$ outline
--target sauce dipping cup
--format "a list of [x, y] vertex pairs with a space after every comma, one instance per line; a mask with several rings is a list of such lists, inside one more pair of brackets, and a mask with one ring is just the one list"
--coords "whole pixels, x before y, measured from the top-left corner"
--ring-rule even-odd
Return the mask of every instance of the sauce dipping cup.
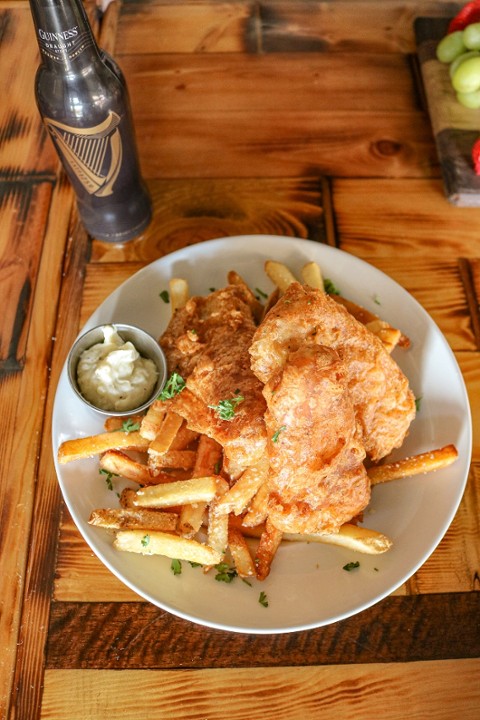
[[[147, 332], [136, 326], [112, 322], [97, 326], [87, 331], [78, 337], [71, 349], [67, 359], [67, 371], [70, 384], [74, 392], [88, 407], [104, 416], [127, 416], [139, 413], [147, 409], [164, 387], [167, 377], [167, 362], [162, 349], [156, 339]], [[156, 367], [158, 374], [157, 382], [150, 396], [142, 404], [127, 410], [107, 410], [97, 407], [83, 397], [79, 387], [77, 377], [77, 368], [80, 357], [83, 352], [94, 345], [104, 341], [104, 329], [107, 325], [113, 327], [124, 342], [130, 341], [142, 357], [152, 360]]]

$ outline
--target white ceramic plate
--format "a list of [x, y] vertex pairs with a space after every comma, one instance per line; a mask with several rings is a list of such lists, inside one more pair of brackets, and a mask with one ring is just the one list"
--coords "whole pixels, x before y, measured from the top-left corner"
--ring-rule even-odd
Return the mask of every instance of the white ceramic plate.
[[[358, 302], [402, 329], [411, 339], [411, 349], [395, 351], [395, 357], [410, 380], [415, 395], [422, 398], [420, 409], [399, 457], [454, 443], [459, 450], [459, 459], [447, 469], [425, 477], [410, 478], [374, 488], [372, 500], [364, 519], [365, 525], [388, 534], [394, 544], [390, 552], [377, 556], [359, 555], [344, 549], [313, 544], [285, 544], [279, 549], [270, 576], [262, 583], [254, 581], [250, 586], [238, 579], [227, 585], [184, 562], [181, 575], [172, 574], [169, 559], [117, 552], [112, 546], [112, 535], [87, 523], [92, 508], [116, 506], [117, 498], [99, 474], [96, 458], [55, 467], [66, 504], [81, 533], [94, 552], [115, 575], [145, 599], [178, 616], [211, 627], [248, 633], [278, 633], [318, 627], [351, 616], [381, 600], [407, 580], [425, 561], [442, 538], [454, 516], [465, 487], [471, 454], [471, 418], [466, 390], [457, 363], [441, 332], [420, 305], [403, 289], [383, 273], [351, 255], [312, 241], [262, 235], [223, 238], [187, 247], [150, 264], [120, 286], [93, 314], [83, 330], [101, 323], [118, 322], [137, 324], [158, 337], [168, 322], [170, 309], [159, 296], [172, 276], [187, 278], [192, 294], [205, 294], [226, 284], [226, 272], [234, 268], [254, 287], [269, 293], [272, 287], [262, 268], [265, 260], [271, 258], [285, 262], [295, 273], [309, 260], [319, 261], [325, 277], [330, 278], [346, 297]], [[61, 441], [102, 431], [102, 422], [71, 392], [64, 367], [58, 386], [53, 415], [53, 446], [54, 456]], [[351, 573], [344, 570], [343, 565], [359, 559], [360, 567]], [[268, 608], [258, 602], [261, 590], [268, 596]]]

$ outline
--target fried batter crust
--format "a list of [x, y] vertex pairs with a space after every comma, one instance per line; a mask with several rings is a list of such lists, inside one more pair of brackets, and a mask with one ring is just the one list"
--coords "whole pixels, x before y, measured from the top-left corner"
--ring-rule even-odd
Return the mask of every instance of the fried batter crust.
[[[176, 311], [160, 341], [167, 358], [169, 372], [177, 371], [186, 381], [186, 389], [171, 401], [171, 409], [186, 419], [189, 427], [213, 438], [224, 447], [229, 472], [235, 477], [248, 466], [255, 464], [264, 452], [266, 441], [264, 417], [266, 406], [262, 391], [262, 384], [253, 373], [250, 366], [249, 347], [256, 329], [252, 311], [251, 299], [240, 286], [230, 285], [205, 297], [196, 296], [189, 299], [185, 307]], [[242, 397], [242, 401], [235, 405], [235, 414], [232, 420], [221, 420], [211, 406], [217, 406], [221, 400], [229, 400]]]
[[277, 369], [265, 385], [264, 392], [268, 408], [266, 415], [270, 466], [269, 485], [270, 494], [269, 515], [274, 525], [285, 532], [310, 533], [333, 532], [365, 508], [370, 499], [370, 483], [363, 465], [365, 451], [357, 436], [354, 408], [347, 390], [343, 364], [335, 351], [317, 344], [307, 343], [287, 354], [283, 367]]
[[356, 418], [364, 447], [373, 461], [377, 461], [402, 444], [415, 413], [415, 400], [405, 376], [379, 340], [370, 331], [327, 295], [319, 290], [293, 283], [269, 313], [257, 331], [250, 350], [253, 370], [260, 380], [266, 383], [276, 369], [283, 366], [289, 353], [303, 342], [320, 344], [335, 350], [344, 364], [347, 387], [352, 399]]

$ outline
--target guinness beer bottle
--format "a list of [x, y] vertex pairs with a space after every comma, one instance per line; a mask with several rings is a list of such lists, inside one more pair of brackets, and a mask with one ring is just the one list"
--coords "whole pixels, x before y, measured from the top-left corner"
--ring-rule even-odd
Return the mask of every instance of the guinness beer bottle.
[[123, 75], [114, 61], [97, 46], [81, 0], [30, 0], [31, 8], [42, 62], [36, 74], [35, 91], [38, 108], [76, 193], [79, 214], [88, 233], [101, 240], [123, 242], [138, 236], [149, 224], [152, 212], [150, 199], [141, 177], [127, 87]]

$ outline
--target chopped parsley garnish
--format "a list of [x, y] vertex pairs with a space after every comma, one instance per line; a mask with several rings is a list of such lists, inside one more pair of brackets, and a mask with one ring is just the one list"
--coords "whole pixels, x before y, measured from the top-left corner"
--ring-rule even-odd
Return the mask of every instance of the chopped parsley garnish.
[[378, 305], [381, 305], [381, 302], [377, 294], [376, 293], [373, 297], [373, 301]]
[[163, 389], [158, 397], [159, 400], [164, 401], [172, 398], [176, 395], [180, 393], [185, 387], [185, 382], [183, 378], [177, 373], [173, 372], [168, 379]]
[[109, 490], [113, 491], [114, 489], [112, 481], [113, 476], [114, 477], [118, 477], [118, 475], [107, 470], [103, 468], [99, 468], [99, 474], [101, 474], [105, 476], [105, 481]]
[[344, 570], [349, 572], [358, 568], [359, 568], [360, 564], [359, 560], [354, 562], [350, 562], [348, 563], [344, 566], [343, 567]]
[[217, 461], [215, 464], [214, 468], [214, 472], [217, 476], [219, 474], [221, 469], [221, 465], [220, 461]]
[[171, 563], [171, 569], [174, 575], [178, 575], [181, 574], [182, 570], [182, 566], [181, 561], [177, 559], [173, 559]]
[[127, 433], [138, 431], [140, 428], [140, 422], [134, 422], [131, 418], [127, 418], [122, 424], [122, 431], [126, 432]]
[[324, 281], [324, 289], [327, 294], [341, 295], [339, 294], [341, 294], [332, 281], [331, 279], [325, 278]]
[[223, 420], [233, 420], [237, 407], [244, 399], [243, 395], [238, 395], [230, 399], [225, 399], [219, 401], [218, 405], [209, 405], [208, 407], [214, 410], [219, 418]]
[[259, 287], [255, 288], [256, 294], [257, 292], [259, 296], [265, 299], [269, 296], [263, 291], [259, 288], [257, 288]]
[[226, 563], [220, 563], [214, 566], [217, 572], [214, 579], [220, 582], [231, 583], [237, 575], [236, 569], [231, 567]]
[[267, 607], [268, 607], [269, 604], [268, 599], [265, 592], [263, 591], [260, 592], [258, 603], [259, 602], [262, 606]]
[[279, 438], [280, 433], [287, 429], [285, 425], [282, 425], [274, 434], [271, 439], [273, 441], [271, 442], [277, 443]]
[[419, 412], [421, 408], [422, 397], [417, 397], [419, 398], [415, 398], [415, 404], [416, 412]]
[[170, 300], [169, 293], [167, 290], [164, 290], [159, 293], [160, 298], [167, 304], [169, 304]]
[[150, 541], [150, 535], [147, 534], [142, 537], [141, 542], [142, 547], [146, 547], [149, 545]]

